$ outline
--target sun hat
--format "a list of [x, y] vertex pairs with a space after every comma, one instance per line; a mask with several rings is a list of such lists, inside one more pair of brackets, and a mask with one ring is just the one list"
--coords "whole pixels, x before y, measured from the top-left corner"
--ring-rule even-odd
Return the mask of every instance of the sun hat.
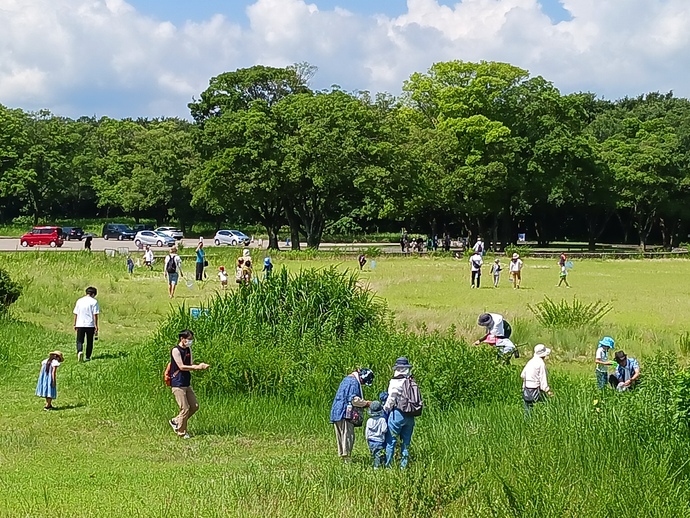
[[49, 353], [49, 357], [51, 355], [55, 355], [59, 357], [59, 361], [62, 362], [64, 362], [64, 356], [62, 352], [58, 350], [56, 350]]
[[512, 258], [513, 259], [517, 259], [519, 258], [519, 254], [517, 253], [513, 253]]
[[374, 374], [372, 370], [367, 368], [363, 368], [359, 370], [359, 375], [361, 383], [368, 386], [372, 385], [374, 378]]
[[411, 370], [412, 366], [406, 357], [400, 357], [398, 358], [397, 358], [395, 363], [393, 367], [393, 370], [398, 369], [404, 369], [406, 368]]
[[246, 247], [243, 251], [243, 257], [247, 257], [250, 256], [250, 250], [247, 248]]
[[628, 358], [625, 352], [621, 350], [620, 350], [616, 352], [614, 356], [615, 361], [622, 361]]
[[387, 400], [389, 395], [388, 392], [384, 391], [379, 393], [379, 401], [384, 405]]
[[607, 347], [611, 349], [614, 349], [614, 345], [615, 343], [614, 339], [609, 336], [605, 336], [599, 341], [599, 345], [603, 347]]
[[537, 344], [534, 348], [534, 355], [543, 358], [547, 357], [551, 352], [551, 349], [547, 348], [544, 344]]
[[268, 265], [271, 264], [271, 260], [270, 257], [265, 257], [264, 260], [264, 265]]
[[480, 315], [479, 314], [478, 320], [478, 322], [477, 320], [479, 326], [487, 327], [493, 324], [493, 319], [489, 313], [484, 313]]
[[372, 417], [377, 417], [381, 416], [383, 408], [382, 407], [381, 403], [379, 401], [373, 400], [375, 401], [372, 401], [369, 407], [369, 415]]

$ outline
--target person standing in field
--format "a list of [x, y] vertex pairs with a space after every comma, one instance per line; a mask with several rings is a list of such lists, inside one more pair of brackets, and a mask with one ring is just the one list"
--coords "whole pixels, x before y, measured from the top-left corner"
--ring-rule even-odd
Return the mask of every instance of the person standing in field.
[[205, 256], [205, 252], [203, 248], [203, 241], [199, 241], [195, 251], [196, 257], [196, 281], [203, 281], [204, 273], [204, 268], [206, 263]]
[[63, 354], [58, 350], [49, 353], [49, 358], [42, 361], [40, 372], [35, 393], [37, 397], [45, 398], [46, 403], [44, 410], [48, 411], [53, 410], [52, 401], [57, 398], [56, 374], [57, 369], [64, 360]]
[[220, 281], [221, 287], [222, 291], [223, 290], [227, 289], [228, 280], [228, 276], [227, 271], [226, 271], [224, 266], [220, 266], [219, 269], [218, 276]]
[[268, 279], [271, 275], [273, 269], [273, 265], [271, 261], [270, 257], [265, 257], [264, 260], [263, 270], [264, 274], [264, 280]]
[[90, 252], [91, 252], [91, 249], [93, 237], [90, 235], [85, 236], [84, 249]]
[[332, 404], [330, 415], [330, 422], [334, 425], [339, 457], [345, 462], [350, 461], [355, 439], [355, 425], [350, 419], [353, 407], [364, 408], [369, 406], [371, 402], [364, 399], [362, 385], [370, 386], [374, 379], [374, 373], [370, 369], [362, 368], [351, 373], [342, 380], [337, 391]]
[[153, 270], [154, 255], [152, 250], [151, 250], [149, 245], [146, 245], [144, 255], [143, 254], [144, 265], [150, 269], [148, 270]]
[[[388, 387], [388, 393], [383, 411], [388, 413], [388, 429], [390, 437], [386, 445], [386, 467], [391, 467], [394, 459], [396, 445], [400, 442], [401, 452], [400, 469], [406, 468], [409, 461], [409, 449], [415, 425], [415, 415], [421, 415], [421, 397], [418, 391], [418, 387], [411, 374], [412, 366], [406, 357], [399, 357], [393, 367], [393, 374]], [[417, 388], [415, 393], [420, 413], [412, 414], [405, 408], [410, 401], [405, 399], [413, 393], [406, 390], [411, 387]]]
[[559, 282], [556, 287], [561, 287], [562, 284], [565, 283], [566, 288], [570, 288], [570, 286], [567, 280], [567, 278], [568, 272], [566, 267], [565, 264], [561, 266], [560, 267], [560, 277]]
[[[78, 362], [84, 361], [90, 361], [92, 355], [94, 339], [98, 332], [98, 325], [100, 310], [98, 302], [96, 299], [97, 291], [95, 287], [90, 286], [85, 291], [86, 295], [77, 300], [73, 311], [74, 317], [74, 329], [76, 332], [76, 340], [77, 358]], [[86, 341], [86, 353], [85, 358], [83, 349], [84, 341]]]
[[473, 251], [483, 256], [485, 251], [484, 244], [481, 237], [478, 237], [476, 242], [473, 247]]
[[491, 272], [493, 277], [494, 287], [495, 288], [497, 288], [499, 283], [500, 277], [500, 273], [502, 269], [499, 258], [496, 258], [493, 264], [492, 263]]
[[611, 386], [618, 391], [626, 391], [634, 388], [640, 377], [640, 367], [638, 361], [633, 358], [628, 358], [624, 351], [616, 351], [614, 358], [618, 366], [614, 372], [609, 378]]
[[369, 407], [369, 418], [366, 423], [365, 435], [372, 457], [374, 469], [378, 469], [385, 460], [385, 455], [386, 437], [388, 429], [387, 423], [387, 419], [383, 417], [383, 410], [382, 404], [378, 401], [372, 401]]
[[186, 439], [190, 438], [187, 429], [188, 419], [199, 410], [199, 405], [191, 385], [191, 370], [207, 370], [209, 365], [205, 363], [194, 364], [191, 347], [193, 343], [194, 333], [190, 330], [184, 330], [179, 333], [179, 341], [177, 346], [171, 350], [170, 361], [170, 383], [171, 389], [179, 408], [179, 414], [168, 422], [179, 437]]
[[470, 257], [469, 262], [471, 269], [471, 288], [475, 288], [476, 283], [476, 288], [480, 288], [481, 269], [483, 262], [483, 258], [479, 252], [475, 251], [473, 255]]
[[548, 383], [547, 372], [545, 361], [552, 351], [542, 344], [537, 344], [534, 348], [534, 355], [527, 363], [523, 369], [521, 376], [523, 382], [522, 387], [524, 407], [526, 416], [530, 414], [532, 406], [543, 399], [543, 393], [548, 394], [551, 398], [554, 395]]
[[613, 338], [606, 336], [599, 341], [595, 356], [595, 362], [596, 366], [595, 371], [597, 383], [599, 389], [604, 389], [608, 381], [609, 376], [608, 373], [608, 366], [613, 365], [613, 362], [608, 359], [608, 352], [614, 349], [615, 342]]
[[511, 281], [513, 284], [513, 289], [519, 289], [521, 282], [521, 271], [523, 267], [523, 262], [520, 258], [519, 254], [513, 252], [512, 258], [509, 264], [509, 269]]
[[164, 270], [164, 276], [167, 280], [168, 284], [169, 297], [173, 299], [176, 287], [179, 281], [180, 276], [184, 277], [181, 266], [181, 259], [177, 253], [177, 246], [171, 247], [169, 255], [165, 257]]

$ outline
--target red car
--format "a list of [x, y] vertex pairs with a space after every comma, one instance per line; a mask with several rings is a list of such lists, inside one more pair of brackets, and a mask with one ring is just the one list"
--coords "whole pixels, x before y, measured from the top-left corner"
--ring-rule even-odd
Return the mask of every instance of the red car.
[[23, 247], [39, 245], [48, 245], [51, 247], [60, 247], [63, 245], [62, 230], [60, 227], [50, 226], [43, 226], [41, 227], [34, 227], [31, 232], [24, 234], [20, 239], [21, 246]]

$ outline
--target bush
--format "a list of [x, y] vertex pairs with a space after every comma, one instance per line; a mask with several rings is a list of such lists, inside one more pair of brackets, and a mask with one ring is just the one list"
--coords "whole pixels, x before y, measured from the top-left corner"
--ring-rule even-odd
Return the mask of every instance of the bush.
[[522, 258], [530, 256], [533, 252], [533, 248], [529, 246], [523, 245], [514, 245], [512, 244], [505, 247], [505, 253], [507, 257], [511, 257], [513, 253], [518, 253], [520, 256]]
[[0, 269], [0, 314], [6, 313], [10, 306], [12, 304], [18, 300], [22, 292], [22, 286], [17, 282], [12, 280], [8, 272], [1, 268]]
[[547, 296], [543, 301], [533, 306], [528, 303], [528, 307], [543, 327], [550, 328], [580, 328], [597, 324], [604, 316], [612, 310], [610, 304], [599, 301], [587, 304], [573, 297], [572, 305], [565, 300], [555, 302]]

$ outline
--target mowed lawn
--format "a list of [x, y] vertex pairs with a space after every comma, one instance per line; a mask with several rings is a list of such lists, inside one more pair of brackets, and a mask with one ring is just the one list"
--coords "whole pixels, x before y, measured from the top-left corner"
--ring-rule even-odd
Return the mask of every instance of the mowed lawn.
[[[297, 404], [264, 399], [206, 397], [189, 427], [195, 438], [185, 442], [175, 439], [166, 421], [176, 413], [175, 403], [161, 380], [130, 376], [139, 354], [167, 313], [180, 304], [195, 306], [217, 294], [216, 267], [233, 265], [234, 251], [210, 252], [209, 281], [187, 288], [183, 282], [174, 300], [168, 299], [160, 265], [155, 273], [139, 268], [131, 278], [126, 272], [123, 258], [108, 259], [99, 254], [15, 253], [0, 255], [0, 266], [28, 282], [25, 293], [13, 309], [13, 316], [26, 324], [8, 323], [0, 332], [8, 356], [21, 359], [16, 366], [0, 366], [0, 428], [0, 516], [348, 516], [367, 508], [369, 497], [381, 503], [380, 516], [425, 515], [423, 506], [411, 511], [397, 501], [402, 498], [423, 498], [407, 487], [403, 473], [394, 472], [384, 476], [369, 469], [365, 442], [358, 436], [355, 465], [345, 468], [338, 463], [328, 415], [332, 394], [323, 394], [323, 408], [302, 408]], [[569, 279], [572, 289], [556, 288], [558, 269], [556, 262], [526, 258], [521, 290], [513, 290], [505, 274], [496, 290], [485, 273], [481, 290], [470, 289], [468, 264], [465, 260], [379, 257], [375, 268], [365, 267], [360, 280], [385, 299], [400, 325], [422, 332], [456, 327], [457, 334], [471, 341], [482, 333], [475, 320], [482, 311], [502, 312], [513, 324], [516, 341], [528, 349], [540, 340], [555, 349], [551, 372], [578, 372], [583, 378], [591, 374], [595, 343], [603, 333], [611, 334], [628, 353], [641, 358], [661, 347], [687, 353], [681, 346], [690, 307], [689, 260], [577, 261]], [[429, 509], [446, 497], [456, 499], [455, 516], [496, 516], [475, 483], [485, 470], [500, 472], [507, 469], [512, 439], [499, 443], [495, 458], [487, 453], [485, 437], [514, 437], [516, 447], [526, 447], [521, 407], [515, 405], [478, 414], [473, 408], [442, 416], [431, 413], [415, 435], [413, 466], [419, 481], [427, 468], [435, 473], [420, 490], [429, 495]], [[582, 330], [551, 331], [540, 328], [528, 307], [547, 297], [609, 302], [613, 309], [599, 326]], [[98, 287], [102, 313], [100, 337], [91, 364], [76, 364], [71, 312], [75, 301], [89, 284]], [[42, 402], [33, 395], [40, 362], [52, 348], [61, 348], [67, 358], [58, 375], [58, 412], [41, 412]], [[292, 270], [337, 264], [339, 268], [357, 269], [356, 259], [273, 261]], [[527, 449], [521, 459], [530, 464], [541, 453]], [[564, 431], [563, 441], [574, 441], [578, 431]], [[570, 480], [552, 480], [553, 488], [569, 486]], [[478, 454], [487, 464], [464, 463]], [[572, 488], [574, 502], [588, 500]], [[563, 516], [576, 516], [577, 506]], [[558, 455], [545, 460], [559, 463]], [[656, 468], [650, 462], [647, 475]]]

